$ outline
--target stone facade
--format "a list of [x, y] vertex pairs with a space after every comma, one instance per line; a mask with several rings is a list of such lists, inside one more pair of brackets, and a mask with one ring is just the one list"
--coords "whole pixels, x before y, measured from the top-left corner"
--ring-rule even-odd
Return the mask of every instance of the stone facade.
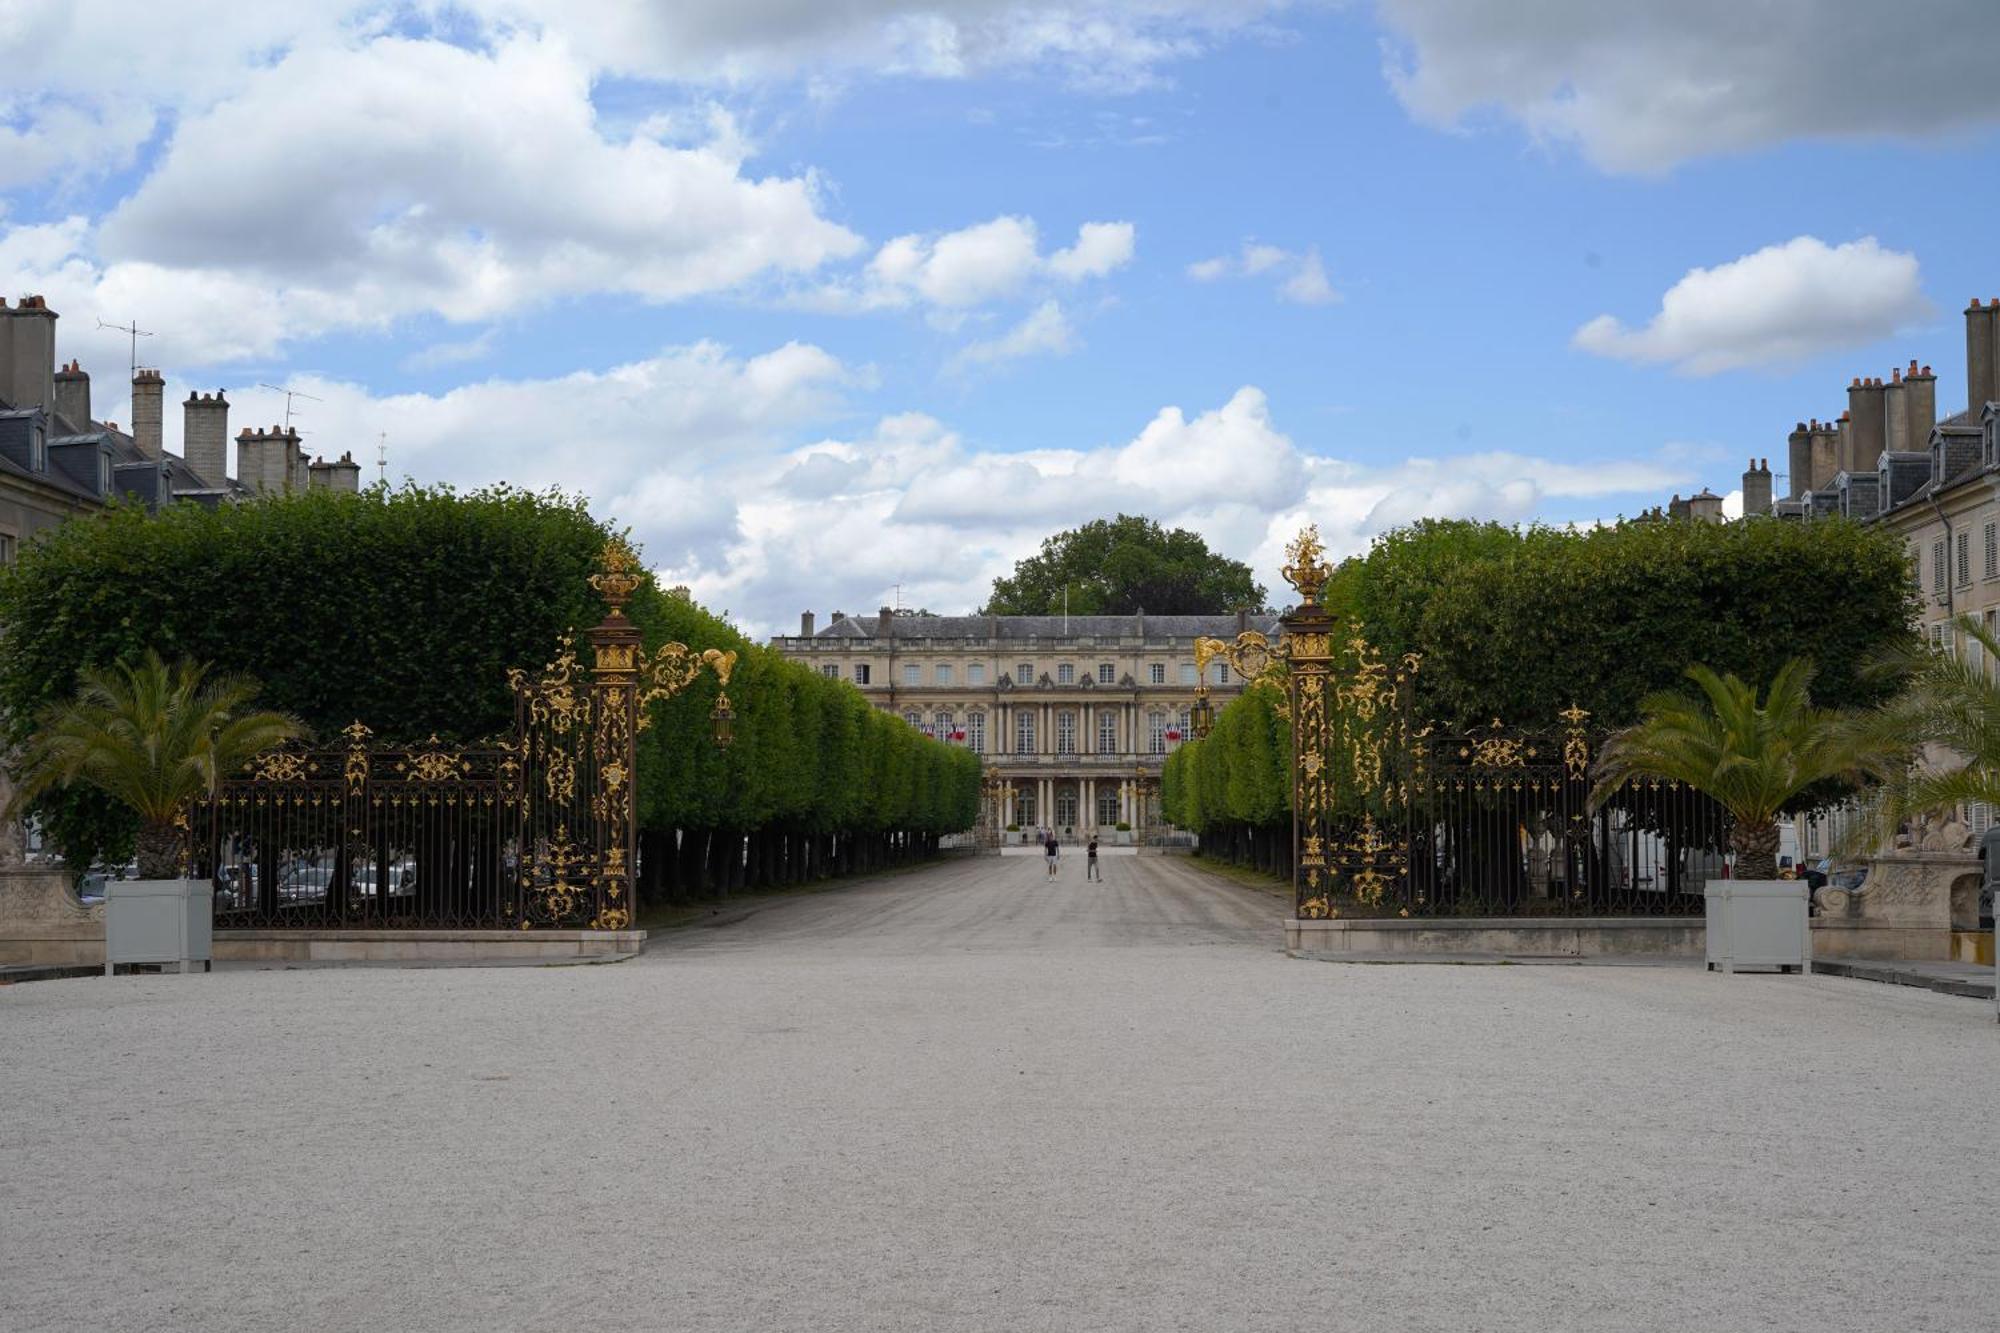
[[[872, 618], [850, 618], [836, 611], [830, 624], [815, 630], [813, 613], [803, 615], [799, 635], [774, 637], [772, 648], [824, 675], [853, 684], [878, 708], [899, 715], [945, 744], [961, 745], [980, 755], [1002, 782], [999, 825], [1053, 828], [1068, 838], [1114, 829], [1121, 821], [1142, 832], [1158, 826], [1158, 779], [1167, 754], [1188, 734], [1197, 686], [1194, 640], [1198, 635], [1229, 640], [1249, 628], [1277, 636], [1276, 616], [1258, 613], [1211, 616], [909, 616], [883, 608]], [[1243, 682], [1223, 662], [1208, 664], [1210, 700], [1217, 709], [1243, 690]]]

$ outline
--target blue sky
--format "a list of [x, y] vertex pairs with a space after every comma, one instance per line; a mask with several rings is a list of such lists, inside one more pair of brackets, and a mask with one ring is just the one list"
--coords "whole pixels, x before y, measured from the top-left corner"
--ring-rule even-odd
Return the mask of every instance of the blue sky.
[[122, 419], [125, 347], [93, 324], [137, 317], [177, 399], [190, 387], [230, 389], [233, 428], [276, 420], [282, 400], [260, 382], [298, 388], [309, 448], [371, 461], [386, 431], [393, 477], [574, 487], [640, 536], [661, 571], [756, 630], [892, 598], [958, 611], [1049, 531], [1123, 508], [1190, 525], [1272, 578], [1283, 538], [1311, 518], [1342, 552], [1421, 512], [1577, 522], [1632, 511], [1705, 484], [1727, 493], [1750, 454], [1780, 458], [1793, 419], [1839, 413], [1847, 378], [1930, 361], [1948, 411], [1964, 403], [1961, 309], [1971, 294], [2000, 295], [1991, 237], [2000, 115], [1978, 91], [2000, 11], [1982, 0], [1933, 0], [1896, 15], [1825, 3], [1492, 6], [1457, 0], [1331, 5], [1232, 0], [1055, 3], [754, 0], [662, 6], [486, 0], [448, 8], [341, 4], [230, 21], [96, 0], [40, 7], [0, 39], [10, 69], [44, 71], [0, 106], [0, 280], [61, 310], [62, 352], [93, 370], [99, 415]]

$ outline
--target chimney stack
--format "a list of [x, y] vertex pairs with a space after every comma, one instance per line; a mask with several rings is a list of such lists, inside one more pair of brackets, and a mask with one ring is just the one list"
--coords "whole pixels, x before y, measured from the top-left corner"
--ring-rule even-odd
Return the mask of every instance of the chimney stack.
[[56, 413], [75, 434], [89, 431], [92, 426], [90, 376], [74, 361], [56, 371], [53, 378]]
[[132, 382], [133, 441], [142, 456], [149, 459], [159, 459], [163, 453], [163, 404], [164, 382], [157, 369], [141, 369], [135, 372]]
[[1986, 402], [2000, 400], [2000, 297], [1996, 297], [1991, 306], [1982, 306], [1980, 298], [1974, 297], [1966, 311], [1966, 349], [1969, 410], [1977, 417]]
[[1936, 398], [1936, 379], [1929, 366], [1920, 366], [1913, 360], [1903, 374], [1905, 412], [1907, 432], [1903, 443], [1897, 446], [1904, 451], [1921, 451], [1927, 448], [1931, 431], [1937, 421]]
[[52, 416], [56, 410], [54, 386], [56, 313], [48, 309], [43, 296], [24, 296], [17, 306], [9, 307], [0, 299], [0, 396], [14, 409], [40, 408]]
[[1768, 515], [1772, 506], [1772, 475], [1768, 467], [1768, 461], [1752, 459], [1742, 477], [1742, 516]]
[[211, 488], [223, 488], [227, 479], [228, 404], [221, 390], [211, 395], [191, 393], [184, 405], [184, 428], [183, 453], [187, 465]]
[[1812, 464], [1812, 436], [1806, 423], [1801, 420], [1787, 438], [1787, 458], [1789, 473], [1788, 498], [1799, 499], [1811, 486]]
[[815, 614], [809, 610], [801, 613], [800, 638], [810, 639], [815, 635]]
[[1887, 442], [1884, 391], [1879, 379], [1856, 378], [1852, 381], [1849, 390], [1848, 432], [1841, 462], [1842, 469], [1851, 472], [1875, 471]]
[[307, 490], [329, 489], [331, 484], [330, 475], [332, 466], [320, 458], [314, 457], [307, 466]]
[[888, 606], [879, 607], [876, 637], [881, 638], [890, 637], [893, 631], [893, 609]]
[[334, 491], [357, 495], [360, 487], [361, 465], [352, 458], [351, 451], [344, 451], [339, 459], [328, 465], [329, 485]]
[[1884, 450], [1901, 450], [1909, 436], [1909, 423], [1905, 390], [1900, 367], [1893, 367], [1890, 383], [1875, 382], [1882, 387], [1884, 414]]
[[1808, 426], [1810, 467], [1809, 472], [1811, 480], [1807, 490], [1820, 490], [1831, 486], [1838, 471], [1842, 445], [1840, 429], [1832, 422], [1823, 423], [1813, 419]]

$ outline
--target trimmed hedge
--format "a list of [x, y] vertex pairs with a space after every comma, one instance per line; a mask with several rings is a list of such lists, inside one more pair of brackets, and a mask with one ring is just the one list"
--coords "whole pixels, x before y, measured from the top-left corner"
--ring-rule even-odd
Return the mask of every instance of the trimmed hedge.
[[[513, 723], [506, 669], [543, 665], [564, 633], [596, 624], [604, 607], [586, 582], [610, 534], [575, 497], [497, 487], [469, 493], [411, 485], [354, 495], [318, 492], [211, 509], [181, 504], [154, 516], [132, 505], [50, 531], [0, 575], [0, 707], [10, 744], [21, 743], [44, 705], [73, 691], [80, 666], [133, 659], [148, 646], [257, 677], [263, 704], [295, 713], [322, 739], [360, 717], [386, 742], [438, 736], [462, 745], [503, 734]], [[924, 854], [977, 817], [978, 758], [929, 739], [867, 703], [853, 687], [785, 661], [687, 600], [645, 584], [627, 609], [650, 647], [670, 639], [742, 654], [729, 692], [737, 714], [735, 745], [720, 751], [709, 741], [713, 678], [660, 705], [640, 741], [641, 893], [657, 897], [792, 880]], [[81, 790], [54, 795], [37, 809], [47, 832], [74, 867], [130, 854], [130, 816]]]

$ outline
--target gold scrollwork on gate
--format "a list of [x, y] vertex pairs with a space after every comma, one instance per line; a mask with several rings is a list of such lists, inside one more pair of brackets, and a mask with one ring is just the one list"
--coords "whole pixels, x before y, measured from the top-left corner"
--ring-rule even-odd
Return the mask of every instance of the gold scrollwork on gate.
[[312, 767], [305, 756], [297, 752], [285, 750], [273, 750], [255, 757], [250, 763], [252, 780], [262, 782], [295, 782], [304, 780], [310, 776]]
[[434, 732], [425, 743], [429, 749], [412, 752], [394, 765], [397, 772], [406, 776], [412, 782], [436, 783], [460, 780], [471, 770], [471, 765], [462, 754], [444, 749], [438, 736]]

